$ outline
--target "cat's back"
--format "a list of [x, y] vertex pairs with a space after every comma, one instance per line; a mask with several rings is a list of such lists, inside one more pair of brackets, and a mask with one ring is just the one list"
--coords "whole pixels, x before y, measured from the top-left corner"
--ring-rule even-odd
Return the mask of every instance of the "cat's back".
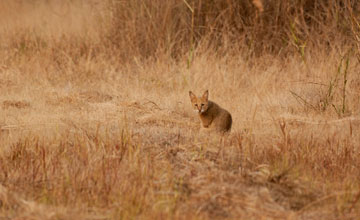
[[230, 113], [225, 109], [221, 107], [216, 103], [211, 101], [209, 101], [209, 112], [208, 116], [212, 118], [213, 120], [214, 125], [217, 130], [223, 132], [228, 132], [231, 130], [232, 124], [232, 117]]

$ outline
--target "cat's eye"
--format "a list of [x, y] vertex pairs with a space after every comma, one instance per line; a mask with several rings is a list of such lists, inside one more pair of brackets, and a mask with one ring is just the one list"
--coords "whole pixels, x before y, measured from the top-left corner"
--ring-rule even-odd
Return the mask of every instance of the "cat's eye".
[[195, 104], [196, 108], [198, 105], [199, 104]]
[[203, 102], [201, 105], [202, 106], [204, 106]]

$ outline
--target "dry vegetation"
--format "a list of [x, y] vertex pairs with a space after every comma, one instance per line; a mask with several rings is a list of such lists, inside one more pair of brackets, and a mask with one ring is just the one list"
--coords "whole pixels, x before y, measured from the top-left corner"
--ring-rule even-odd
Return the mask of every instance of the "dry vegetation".
[[[0, 219], [353, 219], [360, 219], [360, 95], [360, 5], [357, 1], [267, 0], [225, 1], [163, 0], [75, 0], [71, 1], [39, 0], [3, 0], [0, 4]], [[210, 98], [231, 112], [234, 120], [232, 133], [226, 137], [209, 136], [200, 132], [198, 119], [191, 109], [188, 91], [201, 92], [209, 88]]]

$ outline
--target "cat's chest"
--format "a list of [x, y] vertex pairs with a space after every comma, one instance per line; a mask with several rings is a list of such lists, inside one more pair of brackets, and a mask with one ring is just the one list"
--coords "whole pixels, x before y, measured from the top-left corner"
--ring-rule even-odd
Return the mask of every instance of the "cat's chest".
[[200, 118], [204, 127], [206, 128], [210, 126], [212, 122], [212, 117], [208, 115], [200, 115]]

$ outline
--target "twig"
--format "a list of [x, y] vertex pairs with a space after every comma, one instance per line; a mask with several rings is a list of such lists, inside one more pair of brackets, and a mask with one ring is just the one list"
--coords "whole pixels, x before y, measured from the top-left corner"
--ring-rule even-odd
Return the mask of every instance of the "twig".
[[148, 101], [144, 103], [144, 105], [149, 104], [149, 103], [154, 105], [158, 110], [163, 110], [163, 109], [159, 107], [156, 103], [148, 99], [145, 99]]
[[305, 104], [311, 107], [316, 111], [318, 111], [318, 109], [313, 106], [313, 105], [309, 103], [303, 98], [294, 92], [290, 90], [290, 93], [297, 98], [304, 102], [304, 104]]

